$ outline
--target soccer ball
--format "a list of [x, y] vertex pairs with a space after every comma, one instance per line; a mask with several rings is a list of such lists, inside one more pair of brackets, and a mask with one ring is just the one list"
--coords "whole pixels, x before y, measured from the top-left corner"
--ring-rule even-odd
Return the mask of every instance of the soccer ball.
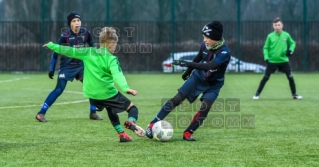
[[164, 120], [162, 120], [157, 122], [153, 125], [152, 130], [152, 132], [155, 139], [159, 141], [167, 141], [171, 139], [173, 135], [173, 129], [172, 125], [168, 122]]

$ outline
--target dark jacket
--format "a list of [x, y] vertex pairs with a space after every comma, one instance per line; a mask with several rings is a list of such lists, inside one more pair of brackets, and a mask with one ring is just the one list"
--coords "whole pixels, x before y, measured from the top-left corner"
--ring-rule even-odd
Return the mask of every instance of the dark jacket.
[[[95, 46], [94, 45], [94, 43], [90, 33], [87, 29], [83, 28], [80, 28], [80, 30], [78, 34], [76, 34], [69, 28], [62, 33], [60, 39], [58, 40], [58, 44], [60, 45], [64, 45], [74, 47], [86, 47], [87, 45], [91, 47]], [[80, 60], [66, 57], [61, 55], [60, 62], [60, 69], [65, 68], [74, 68], [83, 67], [83, 62]], [[55, 71], [56, 61], [57, 63], [58, 54], [54, 52], [53, 51], [52, 55], [50, 67], [50, 71]]]

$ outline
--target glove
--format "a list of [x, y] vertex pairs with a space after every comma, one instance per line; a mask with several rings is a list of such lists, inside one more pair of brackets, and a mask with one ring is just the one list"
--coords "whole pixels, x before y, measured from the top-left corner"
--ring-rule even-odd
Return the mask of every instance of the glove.
[[48, 75], [50, 79], [53, 79], [54, 73], [54, 71], [49, 71]]
[[294, 53], [290, 50], [287, 50], [286, 52], [286, 56], [289, 57]]
[[183, 72], [182, 77], [182, 78], [184, 81], [188, 79], [190, 76], [193, 70], [193, 69], [188, 68], [187, 70]]
[[187, 67], [187, 63], [186, 65], [187, 62], [183, 60], [174, 60], [172, 64], [173, 65], [178, 65], [182, 67]]
[[268, 66], [269, 62], [267, 58], [265, 61]]
[[190, 73], [189, 73], [186, 71], [184, 71], [182, 75], [182, 79], [185, 81], [186, 80], [190, 77]]

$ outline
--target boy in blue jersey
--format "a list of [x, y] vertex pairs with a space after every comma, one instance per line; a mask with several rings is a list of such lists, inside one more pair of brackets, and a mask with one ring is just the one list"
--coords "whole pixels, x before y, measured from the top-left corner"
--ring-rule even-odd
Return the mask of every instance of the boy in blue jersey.
[[146, 136], [153, 139], [152, 127], [156, 122], [164, 119], [174, 108], [182, 103], [186, 98], [191, 103], [195, 101], [200, 94], [202, 94], [200, 99], [202, 103], [200, 108], [193, 118], [190, 124], [183, 134], [183, 139], [189, 141], [195, 141], [192, 135], [203, 122], [207, 115], [213, 103], [217, 98], [221, 88], [224, 84], [224, 76], [231, 56], [230, 51], [226, 45], [224, 39], [222, 38], [223, 28], [222, 24], [218, 21], [213, 21], [204, 26], [202, 30], [204, 41], [201, 46], [197, 56], [193, 60], [193, 62], [188, 62], [181, 60], [175, 60], [173, 64], [189, 68], [183, 73], [182, 78], [186, 80], [175, 96], [166, 102], [157, 115], [149, 124], [146, 130]]
[[[83, 74], [84, 68], [83, 63], [81, 60], [65, 57], [67, 56], [61, 56], [60, 61], [60, 67], [58, 75], [57, 84], [55, 88], [48, 96], [45, 101], [40, 110], [37, 114], [35, 118], [40, 122], [48, 122], [44, 117], [48, 109], [56, 100], [63, 92], [66, 86], [68, 81], [73, 81], [75, 77], [75, 79], [83, 82]], [[65, 45], [73, 47], [85, 47], [87, 43], [90, 47], [94, 47], [94, 43], [89, 31], [86, 29], [81, 27], [81, 17], [77, 12], [73, 11], [68, 14], [67, 18], [68, 24], [70, 28], [63, 32], [58, 42], [59, 45]], [[51, 61], [50, 70], [48, 74], [49, 78], [53, 79], [56, 64], [58, 56], [59, 55], [53, 51]], [[93, 120], [102, 120], [102, 118], [96, 114], [97, 108], [93, 105], [90, 104], [90, 113], [89, 118]]]

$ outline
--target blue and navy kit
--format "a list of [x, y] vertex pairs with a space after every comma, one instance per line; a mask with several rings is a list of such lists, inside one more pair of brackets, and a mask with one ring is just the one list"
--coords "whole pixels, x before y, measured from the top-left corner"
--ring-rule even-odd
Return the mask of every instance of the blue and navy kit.
[[[79, 34], [75, 34], [70, 28], [68, 29], [62, 33], [60, 39], [58, 40], [58, 44], [63, 45], [74, 47], [85, 47], [88, 45], [93, 48], [94, 44], [94, 43], [90, 33], [87, 29], [83, 28], [80, 28]], [[66, 56], [61, 55], [60, 62], [60, 70], [66, 69], [70, 69], [79, 68], [79, 67], [83, 68], [83, 62], [80, 60], [66, 57]], [[57, 63], [58, 54], [54, 52], [53, 51], [52, 55], [50, 67], [50, 71], [55, 71], [56, 61]]]
[[190, 103], [194, 102], [201, 93], [202, 95], [200, 100], [207, 99], [213, 102], [217, 99], [220, 91], [224, 84], [224, 78], [226, 69], [231, 57], [230, 52], [227, 46], [223, 45], [219, 49], [215, 50], [210, 50], [206, 49], [205, 43], [203, 43], [196, 58], [199, 64], [203, 63], [207, 63], [213, 61], [218, 64], [216, 69], [209, 70], [205, 70], [195, 69], [192, 74], [179, 89], [179, 93], [180, 92], [187, 98]]
[[211, 61], [215, 62], [219, 65], [216, 69], [207, 71], [195, 69], [193, 73], [195, 75], [200, 78], [204, 81], [209, 84], [215, 83], [217, 81], [223, 81], [226, 70], [227, 67], [231, 57], [230, 51], [227, 46], [224, 45], [220, 48], [216, 50], [208, 50], [205, 45], [205, 43], [202, 43], [201, 47], [197, 56], [199, 56], [203, 59], [198, 63], [207, 63]]

